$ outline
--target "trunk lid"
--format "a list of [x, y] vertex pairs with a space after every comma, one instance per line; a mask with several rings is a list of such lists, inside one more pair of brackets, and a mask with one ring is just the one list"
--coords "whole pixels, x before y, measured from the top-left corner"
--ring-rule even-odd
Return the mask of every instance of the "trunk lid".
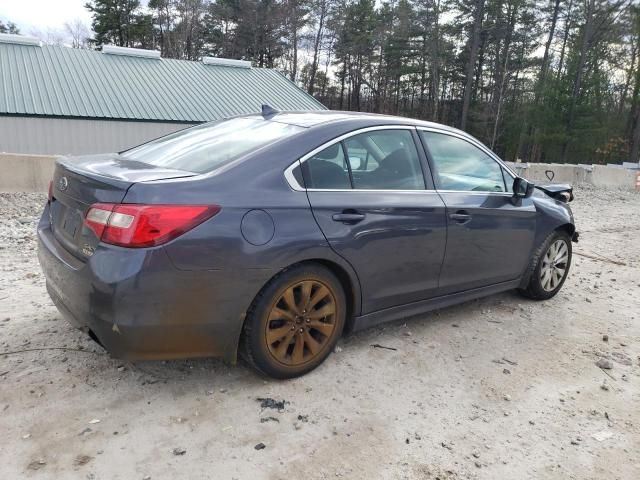
[[85, 260], [91, 256], [99, 242], [92, 230], [84, 225], [84, 219], [90, 206], [95, 203], [121, 203], [132, 184], [140, 182], [193, 176], [193, 173], [156, 167], [135, 161], [127, 160], [116, 154], [62, 158], [57, 161], [52, 184], [52, 197], [49, 211], [51, 227], [54, 236], [65, 249], [81, 260]]

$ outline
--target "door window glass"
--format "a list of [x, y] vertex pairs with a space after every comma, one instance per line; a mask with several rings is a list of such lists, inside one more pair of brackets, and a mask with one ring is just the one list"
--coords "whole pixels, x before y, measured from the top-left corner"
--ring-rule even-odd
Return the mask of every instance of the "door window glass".
[[465, 140], [449, 135], [426, 131], [419, 131], [431, 155], [435, 172], [436, 181], [438, 188], [444, 190], [467, 191], [506, 192], [502, 169], [499, 163], [489, 156], [483, 151]]
[[303, 166], [303, 174], [307, 188], [320, 189], [351, 189], [351, 185], [348, 168], [345, 159], [341, 143], [336, 143], [317, 153], [302, 164]]
[[513, 193], [513, 185], [514, 179], [511, 174], [507, 172], [507, 170], [503, 168], [502, 171], [505, 184], [505, 191], [511, 193]]
[[425, 189], [425, 183], [416, 147], [410, 130], [390, 129], [388, 130], [377, 130], [356, 135], [344, 140], [353, 180], [354, 189], [370, 189], [413, 190]]

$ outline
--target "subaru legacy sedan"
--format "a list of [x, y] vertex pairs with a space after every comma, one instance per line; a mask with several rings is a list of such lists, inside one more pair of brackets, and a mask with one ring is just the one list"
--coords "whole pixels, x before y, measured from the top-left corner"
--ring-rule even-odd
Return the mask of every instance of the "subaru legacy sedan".
[[389, 116], [340, 112], [277, 112], [265, 107], [263, 114], [237, 117], [192, 127], [120, 153], [59, 159], [46, 206], [38, 227], [39, 257], [51, 298], [62, 314], [116, 357], [132, 360], [219, 356], [234, 364], [239, 352], [256, 370], [276, 378], [296, 377], [315, 368], [330, 354], [343, 331], [353, 331], [514, 288], [531, 299], [550, 299], [560, 290], [568, 274], [576, 231], [568, 203], [573, 197], [571, 187], [562, 185], [537, 186], [518, 176], [491, 151], [468, 134], [443, 125]]

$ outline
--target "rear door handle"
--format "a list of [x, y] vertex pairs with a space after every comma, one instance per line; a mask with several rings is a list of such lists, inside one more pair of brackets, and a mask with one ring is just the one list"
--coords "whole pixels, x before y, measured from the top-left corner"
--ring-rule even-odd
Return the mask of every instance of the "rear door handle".
[[454, 221], [458, 223], [462, 224], [466, 223], [470, 221], [472, 217], [465, 211], [458, 211], [449, 215], [449, 218]]
[[337, 222], [340, 222], [348, 224], [354, 224], [359, 222], [365, 219], [365, 215], [360, 213], [342, 212], [344, 213], [334, 214], [332, 215], [332, 219]]

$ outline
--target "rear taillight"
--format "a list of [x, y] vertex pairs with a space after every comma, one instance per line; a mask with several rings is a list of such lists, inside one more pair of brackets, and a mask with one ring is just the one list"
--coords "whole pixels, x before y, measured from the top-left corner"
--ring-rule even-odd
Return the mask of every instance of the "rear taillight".
[[91, 206], [85, 218], [85, 224], [92, 229], [98, 238], [103, 242], [119, 246], [135, 248], [157, 246], [168, 242], [190, 230], [218, 213], [221, 208], [216, 205], [153, 205], [131, 204], [103, 204], [99, 203]]

